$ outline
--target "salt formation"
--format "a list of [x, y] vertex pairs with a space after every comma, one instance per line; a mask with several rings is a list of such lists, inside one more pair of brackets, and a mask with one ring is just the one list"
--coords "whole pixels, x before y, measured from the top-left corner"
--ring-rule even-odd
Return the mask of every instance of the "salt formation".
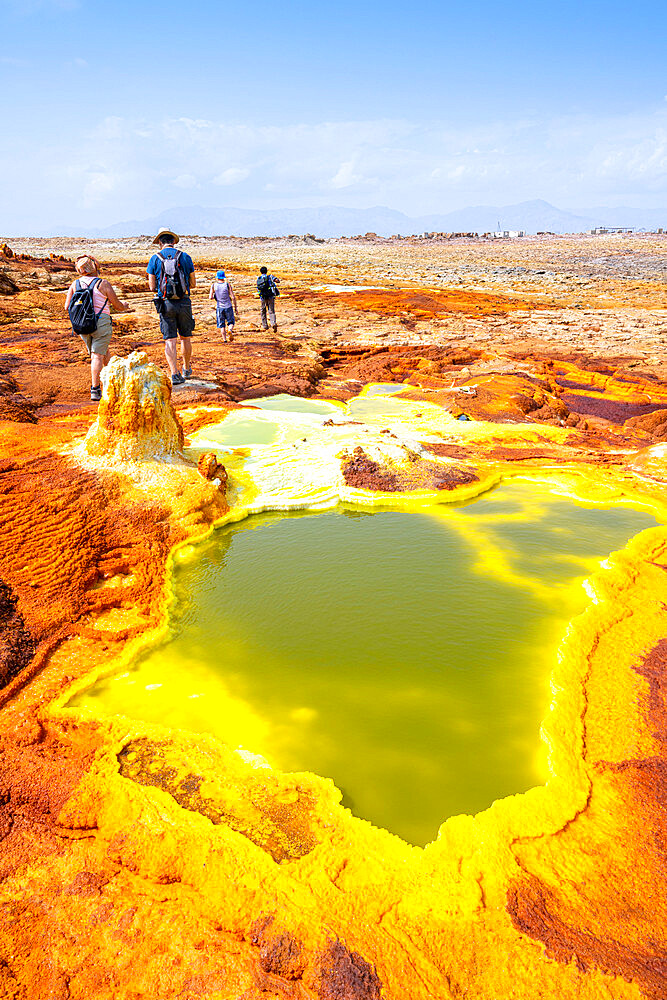
[[180, 453], [183, 446], [183, 429], [171, 402], [171, 388], [168, 380], [148, 358], [144, 352], [134, 351], [125, 359], [113, 357], [101, 375], [103, 396], [99, 406], [97, 419], [88, 432], [84, 444], [85, 452], [94, 456], [109, 455], [120, 461], [133, 461], [152, 458], [165, 459]]
[[227, 512], [225, 467], [215, 464], [216, 477], [210, 482], [183, 453], [184, 431], [172, 403], [170, 382], [143, 352], [135, 351], [126, 358], [113, 358], [101, 375], [103, 394], [96, 419], [82, 444], [75, 447], [76, 461], [90, 472], [104, 472], [107, 476], [115, 470], [122, 474], [116, 485], [131, 486], [142, 494], [146, 503], [156, 503], [168, 510], [186, 530], [204, 530]]
[[659, 443], [639, 450], [636, 454], [632, 456], [629, 463], [630, 468], [644, 475], [657, 479], [664, 480], [667, 473], [667, 443]]

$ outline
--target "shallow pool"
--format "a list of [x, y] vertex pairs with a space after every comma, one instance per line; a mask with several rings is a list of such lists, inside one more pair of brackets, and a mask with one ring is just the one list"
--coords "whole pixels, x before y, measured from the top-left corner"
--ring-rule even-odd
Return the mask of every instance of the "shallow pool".
[[607, 554], [656, 521], [650, 514], [622, 508], [602, 509], [580, 506], [533, 483], [510, 482], [465, 505], [443, 505], [418, 513], [340, 507], [320, 514], [259, 515], [218, 531], [186, 560], [175, 563], [169, 637], [144, 653], [132, 669], [99, 683], [72, 704], [215, 735], [228, 743], [261, 755], [282, 771], [307, 770], [333, 778], [353, 812], [420, 845], [430, 841], [448, 814], [480, 811], [497, 798], [528, 789], [546, 777], [538, 729], [550, 702], [549, 673], [567, 621], [587, 604], [582, 582]]

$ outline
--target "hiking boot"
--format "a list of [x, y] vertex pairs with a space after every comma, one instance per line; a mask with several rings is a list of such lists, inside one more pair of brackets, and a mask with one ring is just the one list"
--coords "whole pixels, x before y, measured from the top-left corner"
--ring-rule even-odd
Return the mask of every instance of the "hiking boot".
[[276, 324], [274, 324], [272, 328], [273, 332], [276, 333], [277, 333], [277, 329], [278, 329]]
[[184, 379], [188, 379], [191, 378], [193, 373], [191, 368], [184, 367], [183, 371], [183, 375]]
[[178, 373], [172, 375], [171, 378], [172, 386], [181, 385], [185, 384], [185, 379], [182, 374]]
[[101, 386], [91, 386], [91, 396], [90, 394], [91, 401], [100, 401], [102, 398], [102, 391]]

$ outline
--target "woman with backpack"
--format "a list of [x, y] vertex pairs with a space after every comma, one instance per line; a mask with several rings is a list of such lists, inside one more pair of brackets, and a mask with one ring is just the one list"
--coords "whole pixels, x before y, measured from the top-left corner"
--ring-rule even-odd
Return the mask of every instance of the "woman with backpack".
[[216, 278], [211, 285], [208, 299], [216, 301], [216, 318], [217, 326], [221, 331], [223, 341], [227, 343], [227, 328], [229, 332], [229, 342], [233, 341], [233, 337], [235, 322], [235, 315], [238, 316], [238, 307], [236, 297], [231, 283], [226, 277], [223, 269], [217, 271]]
[[101, 371], [111, 358], [109, 349], [112, 332], [110, 305], [118, 312], [129, 312], [133, 311], [129, 305], [119, 299], [109, 281], [99, 277], [100, 263], [91, 255], [82, 255], [75, 260], [75, 269], [79, 276], [69, 287], [65, 302], [65, 309], [69, 312], [74, 332], [78, 332], [86, 347], [90, 356], [91, 372], [91, 401], [99, 401], [102, 396], [100, 381]]

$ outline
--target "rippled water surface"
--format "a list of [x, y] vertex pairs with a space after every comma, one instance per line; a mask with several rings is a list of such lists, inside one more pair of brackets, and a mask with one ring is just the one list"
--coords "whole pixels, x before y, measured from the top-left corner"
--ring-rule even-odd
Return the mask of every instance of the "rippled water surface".
[[287, 771], [307, 770], [333, 778], [353, 812], [420, 845], [433, 839], [442, 820], [454, 813], [480, 811], [497, 798], [528, 789], [546, 777], [538, 730], [550, 702], [549, 675], [567, 621], [587, 604], [582, 582], [607, 554], [656, 521], [650, 514], [623, 508], [603, 509], [581, 506], [532, 483], [514, 481], [462, 506], [443, 505], [421, 513], [343, 508], [317, 514], [261, 515], [217, 532], [176, 567], [169, 639], [145, 652], [132, 670], [104, 681], [77, 699], [77, 704], [219, 736], [223, 741], [263, 755], [273, 765]]

